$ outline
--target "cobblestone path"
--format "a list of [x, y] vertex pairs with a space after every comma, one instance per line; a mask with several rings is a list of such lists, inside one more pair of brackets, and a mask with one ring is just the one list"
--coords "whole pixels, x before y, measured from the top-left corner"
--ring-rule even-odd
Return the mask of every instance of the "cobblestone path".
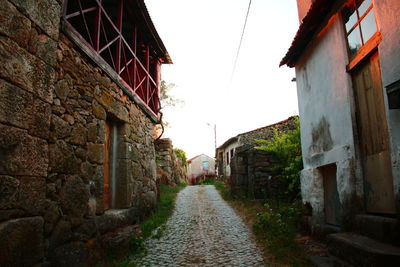
[[224, 201], [216, 190], [214, 186], [210, 185], [206, 186], [188, 186], [179, 193], [177, 198], [175, 212], [168, 221], [163, 235], [160, 239], [154, 238], [150, 239], [145, 243], [148, 248], [148, 254], [137, 262], [137, 266], [232, 266], [246, 267], [251, 266], [264, 266], [262, 258], [258, 249], [255, 244], [250, 238], [249, 230], [228, 204]]

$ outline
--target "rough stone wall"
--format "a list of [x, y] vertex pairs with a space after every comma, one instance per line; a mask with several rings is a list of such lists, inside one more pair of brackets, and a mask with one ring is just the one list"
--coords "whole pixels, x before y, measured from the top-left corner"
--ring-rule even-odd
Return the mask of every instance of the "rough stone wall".
[[157, 159], [157, 164], [159, 167], [157, 173], [158, 178], [160, 183], [166, 184], [173, 185], [181, 183], [187, 183], [187, 172], [186, 168], [182, 163], [176, 156], [173, 150], [173, 146], [171, 140], [167, 138], [163, 139], [160, 139], [155, 142], [156, 155]]
[[[92, 262], [106, 255], [105, 250], [126, 243], [135, 231], [131, 225], [151, 210], [156, 202], [156, 169], [153, 136], [153, 122], [89, 59], [66, 37], [59, 31], [61, 8], [61, 1], [51, 0], [30, 1], [4, 0], [0, 6], [0, 207], [0, 265], [28, 266], [47, 261], [54, 265], [72, 265]], [[119, 189], [118, 208], [105, 211], [103, 205], [103, 164], [105, 153], [105, 135], [106, 119], [119, 124], [118, 169]]]
[[287, 188], [287, 186], [283, 180], [278, 178], [279, 173], [274, 170], [274, 167], [278, 162], [275, 156], [269, 152], [258, 150], [248, 146], [238, 147], [232, 161], [231, 189], [234, 196], [244, 196], [253, 199], [282, 199]]
[[232, 190], [235, 195], [243, 195], [250, 198], [262, 199], [270, 198], [281, 199], [285, 192], [287, 187], [286, 183], [277, 177], [278, 173], [274, 169], [274, 165], [278, 162], [274, 155], [268, 152], [254, 149], [256, 145], [255, 139], [262, 139], [269, 140], [274, 137], [276, 131], [287, 132], [296, 128], [297, 115], [283, 121], [264, 127], [245, 133], [239, 135], [239, 142], [243, 146], [237, 147], [231, 165], [231, 182]]

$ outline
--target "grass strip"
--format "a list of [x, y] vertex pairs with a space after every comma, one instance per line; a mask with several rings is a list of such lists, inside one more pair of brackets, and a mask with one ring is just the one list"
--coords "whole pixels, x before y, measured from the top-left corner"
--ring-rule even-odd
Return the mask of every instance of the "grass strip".
[[166, 185], [160, 185], [160, 198], [153, 213], [146, 219], [139, 224], [142, 232], [142, 236], [136, 236], [132, 237], [130, 244], [130, 255], [124, 260], [111, 265], [113, 266], [124, 267], [128, 266], [131, 267], [135, 267], [136, 263], [130, 259], [142, 257], [146, 255], [146, 249], [144, 245], [145, 240], [152, 237], [156, 238], [160, 238], [162, 236], [165, 229], [165, 224], [170, 217], [173, 213], [175, 205], [175, 201], [178, 193], [188, 185], [185, 184], [179, 184], [173, 187]]
[[144, 240], [150, 237], [153, 231], [162, 225], [166, 223], [166, 222], [172, 214], [174, 209], [176, 196], [187, 184], [179, 184], [174, 187], [166, 185], [160, 185], [160, 199], [156, 207], [155, 211], [150, 217], [143, 221], [140, 225]]

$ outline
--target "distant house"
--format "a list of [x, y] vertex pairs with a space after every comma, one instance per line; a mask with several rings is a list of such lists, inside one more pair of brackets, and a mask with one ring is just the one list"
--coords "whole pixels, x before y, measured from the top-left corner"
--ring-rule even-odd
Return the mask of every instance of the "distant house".
[[294, 129], [296, 124], [296, 116], [292, 116], [287, 119], [277, 123], [246, 132], [230, 138], [219, 147], [216, 149], [217, 169], [218, 176], [231, 177], [231, 165], [232, 159], [235, 154], [237, 148], [245, 145], [253, 147], [256, 143], [255, 139], [267, 139], [271, 138], [274, 134], [275, 130], [285, 131], [289, 129]]
[[204, 154], [202, 154], [194, 157], [188, 160], [187, 161], [188, 164], [187, 169], [189, 181], [195, 181], [193, 180], [200, 178], [198, 177], [206, 176], [210, 175], [211, 176], [215, 175], [215, 159], [208, 156]]
[[[395, 226], [398, 222], [395, 218], [400, 216], [400, 123], [400, 1], [370, 0], [343, 1], [323, 0], [297, 0], [301, 24], [290, 48], [280, 64], [295, 67], [300, 115], [302, 149], [304, 168], [301, 174], [302, 201], [312, 207], [310, 222], [312, 229], [328, 228], [333, 225], [342, 230], [359, 232], [375, 239], [399, 241], [399, 232]], [[331, 236], [334, 243], [341, 237]]]
[[238, 137], [236, 136], [229, 139], [222, 145], [216, 149], [217, 168], [217, 172], [218, 176], [220, 176], [229, 177], [231, 173], [230, 166], [231, 161], [236, 149], [239, 146]]

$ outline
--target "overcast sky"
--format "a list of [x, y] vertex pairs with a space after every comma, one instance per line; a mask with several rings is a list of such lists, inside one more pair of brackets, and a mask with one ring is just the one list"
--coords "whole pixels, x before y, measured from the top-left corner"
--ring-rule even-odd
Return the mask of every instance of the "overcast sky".
[[279, 63], [289, 47], [298, 27], [297, 5], [295, 0], [253, 0], [235, 73], [231, 82], [231, 75], [249, 1], [242, 0], [145, 0], [151, 17], [174, 63], [173, 65], [162, 65], [162, 80], [178, 85], [171, 91], [172, 95], [184, 101], [184, 105], [164, 109], [164, 118], [170, 125], [164, 136], [172, 139], [174, 146], [186, 151], [188, 158], [204, 153], [214, 158], [214, 134], [213, 125], [216, 124], [217, 132], [217, 146], [219, 146], [232, 136], [280, 121], [298, 113], [296, 87], [292, 79], [295, 75], [294, 70], [286, 67], [279, 68]]

